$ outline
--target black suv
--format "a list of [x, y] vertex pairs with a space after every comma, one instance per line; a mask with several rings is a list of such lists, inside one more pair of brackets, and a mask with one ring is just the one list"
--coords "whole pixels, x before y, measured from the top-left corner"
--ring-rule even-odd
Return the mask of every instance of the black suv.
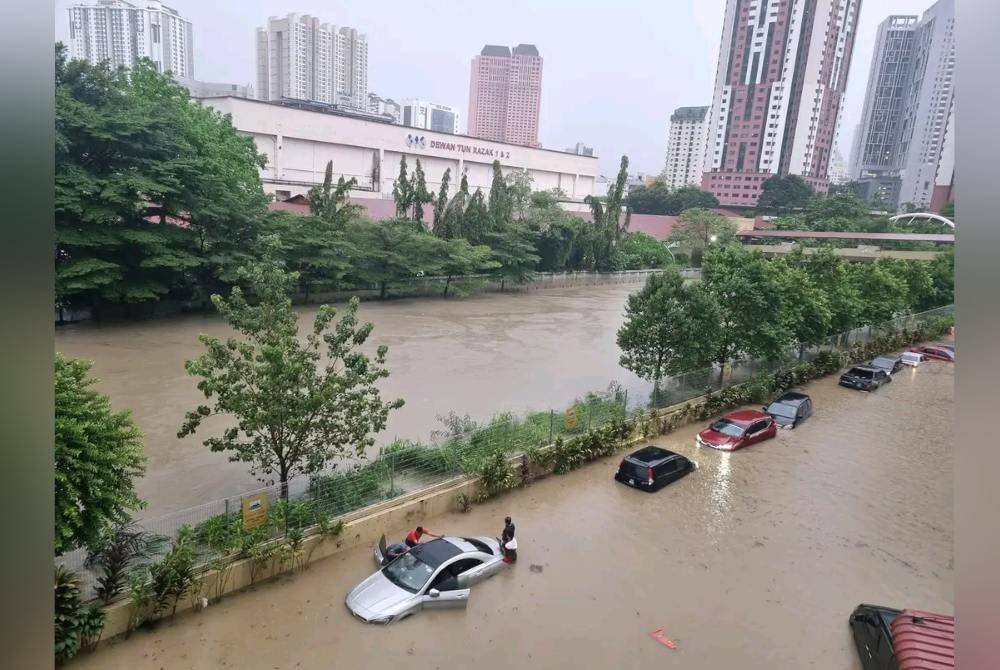
[[771, 404], [763, 408], [764, 412], [771, 416], [777, 425], [782, 428], [794, 428], [812, 414], [812, 402], [808, 395], [798, 391], [787, 391], [774, 400]]
[[634, 452], [623, 459], [614, 477], [619, 482], [646, 491], [655, 491], [696, 469], [697, 465], [682, 455], [654, 446], [646, 446]]
[[842, 386], [869, 391], [877, 389], [883, 385], [892, 381], [892, 377], [885, 370], [866, 366], [856, 366], [841, 375], [839, 383]]

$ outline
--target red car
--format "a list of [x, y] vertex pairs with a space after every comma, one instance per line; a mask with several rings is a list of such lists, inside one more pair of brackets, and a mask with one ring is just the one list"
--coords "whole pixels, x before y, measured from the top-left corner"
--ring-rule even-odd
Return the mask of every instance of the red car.
[[918, 353], [929, 359], [945, 361], [950, 362], [954, 362], [955, 358], [955, 351], [945, 346], [933, 345], [926, 345], [912, 348], [911, 351]]
[[754, 410], [738, 410], [724, 416], [699, 433], [696, 439], [698, 445], [727, 451], [731, 451], [775, 437], [777, 430], [777, 425], [772, 417], [765, 413]]

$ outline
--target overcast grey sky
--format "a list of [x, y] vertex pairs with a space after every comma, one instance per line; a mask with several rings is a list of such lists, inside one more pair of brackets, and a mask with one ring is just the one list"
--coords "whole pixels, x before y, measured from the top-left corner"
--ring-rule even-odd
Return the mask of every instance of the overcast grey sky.
[[[296, 12], [314, 15], [335, 24], [353, 26], [369, 35], [369, 90], [394, 99], [416, 97], [460, 108], [463, 133], [467, 114], [470, 60], [486, 44], [534, 43], [544, 59], [539, 141], [547, 148], [563, 149], [580, 141], [595, 148], [603, 173], [614, 174], [621, 154], [629, 155], [633, 172], [658, 173], [663, 167], [669, 114], [677, 106], [710, 105], [726, 0], [507, 0], [503, 2], [426, 3], [396, 0], [173, 0], [166, 3], [194, 22], [196, 79], [251, 84], [255, 78], [253, 39], [255, 27], [263, 25], [268, 16]], [[847, 160], [854, 127], [859, 122], [877, 24], [891, 14], [920, 14], [933, 0], [863, 0], [839, 143], [841, 152]], [[68, 41], [68, 9], [74, 0], [56, 0], [56, 40]]]

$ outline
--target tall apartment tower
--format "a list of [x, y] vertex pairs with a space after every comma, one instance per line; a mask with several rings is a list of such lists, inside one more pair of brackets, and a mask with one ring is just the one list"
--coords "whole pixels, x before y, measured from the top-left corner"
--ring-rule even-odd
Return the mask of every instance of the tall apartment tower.
[[700, 185], [702, 177], [706, 138], [705, 129], [709, 106], [701, 107], [678, 107], [671, 116], [670, 120], [665, 167], [662, 176], [664, 182], [672, 189], [693, 185]]
[[73, 5], [68, 9], [70, 34], [69, 54], [72, 59], [86, 60], [94, 63], [108, 61], [114, 66], [132, 67], [141, 58], [149, 58], [160, 72], [170, 71], [179, 77], [193, 78], [193, 25], [175, 10], [155, 0], [128, 2], [121, 0], [99, 0], [95, 3]]
[[402, 107], [402, 124], [411, 127], [452, 134], [458, 134], [460, 119], [458, 110], [450, 106], [417, 99], [404, 100]]
[[538, 147], [538, 129], [541, 95], [542, 59], [535, 45], [521, 44], [512, 49], [505, 46], [486, 45], [471, 63], [468, 134], [475, 137], [501, 142]]
[[332, 104], [363, 110], [368, 108], [368, 47], [366, 35], [351, 27], [340, 27], [311, 16], [292, 13], [283, 18], [269, 17], [266, 27], [256, 29], [257, 85], [258, 98], [262, 100], [277, 100], [288, 98]]
[[828, 162], [835, 140], [855, 37], [860, 0], [727, 0], [712, 108], [709, 117], [702, 187], [715, 195], [723, 205], [756, 205], [763, 182], [775, 175], [798, 175], [820, 193], [828, 189]]
[[851, 177], [861, 182], [863, 195], [870, 199], [877, 197], [896, 210], [906, 203], [921, 208], [930, 207], [936, 187], [949, 190], [954, 162], [953, 127], [954, 93], [953, 78], [955, 55], [954, 26], [954, 0], [940, 0], [920, 16], [890, 16], [879, 25], [857, 141], [858, 149], [850, 167]]

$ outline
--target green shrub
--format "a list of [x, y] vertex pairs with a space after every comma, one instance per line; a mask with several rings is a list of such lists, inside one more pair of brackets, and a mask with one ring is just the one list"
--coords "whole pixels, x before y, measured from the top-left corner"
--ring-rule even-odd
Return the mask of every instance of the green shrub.
[[515, 473], [508, 454], [505, 450], [497, 448], [493, 450], [480, 460], [475, 470], [475, 474], [479, 476], [482, 487], [480, 498], [485, 499], [512, 488], [515, 483]]
[[80, 596], [79, 579], [77, 575], [60, 566], [55, 570], [54, 587], [54, 651], [56, 660], [61, 663], [74, 657], [80, 649], [93, 647], [99, 639], [104, 626], [105, 618], [104, 610], [97, 606], [84, 606]]

